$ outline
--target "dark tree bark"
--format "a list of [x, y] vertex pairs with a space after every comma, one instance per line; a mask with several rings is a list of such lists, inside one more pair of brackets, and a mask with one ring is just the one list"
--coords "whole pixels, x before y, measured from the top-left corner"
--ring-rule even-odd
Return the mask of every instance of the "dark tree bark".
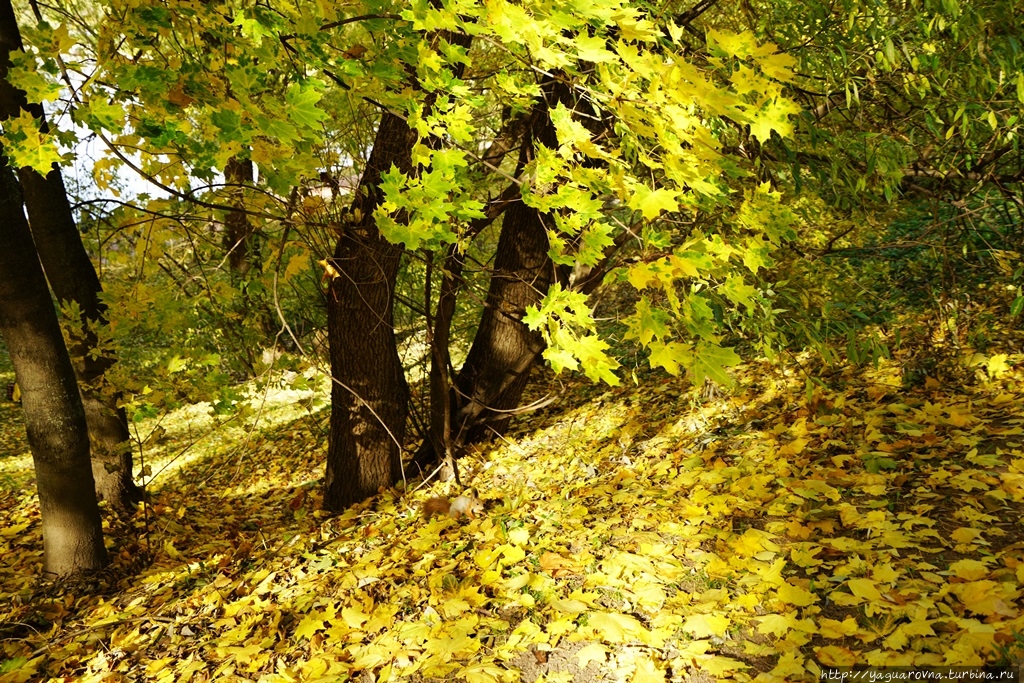
[[3, 167], [0, 171], [0, 329], [10, 354], [21, 391], [29, 442], [33, 456], [42, 520], [45, 571], [60, 576], [103, 567], [106, 560], [92, 470], [86, 419], [73, 369], [22, 207], [20, 188], [6, 160], [0, 157]]
[[456, 448], [505, 431], [511, 418], [510, 411], [518, 406], [532, 367], [545, 347], [540, 332], [530, 331], [522, 321], [527, 306], [539, 303], [554, 280], [554, 268], [547, 254], [549, 247], [544, 218], [540, 212], [519, 202], [505, 212], [487, 297], [479, 326], [469, 353], [455, 383], [457, 411], [452, 422], [451, 437]]
[[[70, 350], [74, 357], [92, 444], [93, 474], [97, 495], [117, 506], [129, 508], [142, 498], [142, 492], [132, 479], [131, 441], [125, 411], [117, 406], [118, 398], [105, 384], [105, 374], [115, 361], [108, 355], [94, 353], [97, 346], [96, 328], [106, 326], [105, 305], [100, 301], [101, 286], [94, 267], [87, 253], [76, 225], [60, 171], [55, 167], [44, 177], [27, 166], [18, 171], [35, 246], [50, 284], [58, 300], [76, 302], [81, 312], [81, 322], [86, 335]], [[10, 51], [22, 49], [22, 42], [10, 0], [1, 0], [0, 5], [0, 117], [6, 118], [18, 115], [23, 108], [32, 113], [45, 128], [44, 113], [40, 105], [27, 103], [23, 92], [16, 90], [6, 81]]]
[[393, 165], [408, 173], [411, 167], [411, 149], [416, 137], [404, 120], [386, 111], [381, 118], [373, 148], [349, 214], [355, 219], [346, 225], [337, 245], [332, 263], [340, 275], [331, 281], [327, 298], [328, 328], [332, 375], [331, 418], [323, 507], [337, 512], [393, 484], [401, 474], [401, 454], [407, 414], [408, 391], [393, 329], [394, 288], [403, 248], [390, 243], [379, 233], [372, 214], [382, 197], [379, 188], [381, 175]]
[[[517, 185], [512, 186], [489, 209], [486, 221], [504, 215], [492, 274], [482, 316], [467, 359], [454, 381], [448, 380], [451, 372], [447, 347], [456, 301], [462, 286], [463, 258], [454, 250], [447, 255], [432, 337], [430, 433], [411, 461], [422, 471], [448, 454], [457, 456], [465, 445], [505, 431], [527, 385], [530, 372], [545, 347], [541, 335], [530, 331], [521, 321], [527, 306], [538, 303], [556, 279], [565, 279], [548, 257], [547, 226], [553, 225], [553, 218], [522, 203]], [[558, 100], [572, 106], [571, 93], [566, 86], [551, 80], [544, 85], [545, 97], [537, 102], [522, 127], [524, 131], [515, 175], [519, 178], [526, 165], [534, 158], [534, 141], [555, 148], [557, 139], [548, 111]]]
[[430, 412], [430, 425], [426, 441], [422, 444], [414, 459], [414, 463], [424, 468], [436, 458], [443, 458], [450, 455], [451, 439], [452, 396], [451, 381], [452, 373], [450, 353], [451, 328], [455, 313], [458, 295], [464, 282], [462, 278], [465, 262], [464, 257], [456, 246], [450, 246], [446, 255], [438, 302], [431, 332], [431, 364], [429, 374]]
[[[464, 284], [465, 257], [454, 244], [447, 250], [436, 311], [433, 321], [427, 320], [430, 330], [431, 362], [429, 374], [430, 409], [430, 423], [427, 437], [415, 454], [412, 462], [422, 470], [439, 458], [453, 456], [452, 421], [455, 398], [452, 388], [453, 373], [450, 356], [451, 327], [453, 322], [458, 298]], [[489, 202], [484, 216], [473, 221], [465, 237], [471, 240], [505, 212], [511, 205], [521, 203], [519, 185], [513, 182], [499, 197]], [[512, 143], [523, 146], [531, 116], [522, 116], [508, 126], [509, 130], [519, 130], [520, 139], [504, 136], [489, 151], [489, 160], [496, 168]], [[521, 152], [515, 175], [519, 176], [530, 155]]]
[[[339, 276], [332, 279], [327, 296], [328, 330], [332, 377], [332, 406], [324, 500], [324, 508], [337, 512], [395, 483], [402, 474], [402, 454], [408, 410], [408, 390], [394, 332], [395, 285], [404, 246], [391, 244], [380, 233], [372, 214], [383, 198], [379, 186], [382, 175], [393, 166], [407, 174], [412, 172], [411, 152], [417, 136], [404, 119], [385, 110], [378, 125], [373, 147], [358, 187], [346, 224], [331, 261]], [[452, 44], [468, 48], [472, 37], [445, 31], [436, 34]], [[411, 87], [418, 87], [414, 70], [408, 69]], [[433, 104], [433, 95], [425, 97], [424, 107], [428, 112]], [[461, 77], [463, 65], [454, 66], [453, 76]]]
[[[468, 356], [455, 382], [454, 415], [451, 421], [451, 439], [454, 448], [506, 431], [512, 412], [519, 404], [532, 368], [544, 349], [544, 343], [540, 333], [530, 331], [522, 321], [527, 306], [538, 304], [558, 275], [548, 253], [547, 227], [553, 226], [553, 218], [519, 201], [512, 204], [505, 212], [484, 310]], [[545, 97], [534, 106], [528, 131], [522, 146], [518, 164], [521, 169], [533, 159], [535, 141], [552, 148], [557, 147], [557, 137], [548, 111], [557, 101], [569, 99], [568, 89], [561, 84], [549, 83], [545, 90]]]
[[[250, 269], [253, 249], [252, 240], [252, 226], [248, 216], [243, 210], [227, 212], [225, 220], [224, 246], [228, 253], [228, 259], [231, 270], [240, 275], [244, 275]], [[244, 206], [243, 201], [243, 186], [252, 184], [254, 180], [254, 169], [252, 160], [241, 160], [237, 157], [231, 157], [224, 170], [225, 180], [229, 187], [232, 198], [232, 204], [240, 209]]]
[[118, 395], [106, 383], [106, 373], [116, 361], [108, 353], [94, 353], [98, 343], [96, 328], [107, 325], [105, 304], [99, 298], [102, 289], [94, 267], [86, 252], [74, 221], [60, 171], [55, 169], [44, 178], [29, 167], [19, 171], [36, 248], [53, 292], [59, 300], [77, 302], [80, 312], [84, 335], [71, 349], [80, 386], [92, 448], [92, 470], [98, 496], [121, 508], [129, 509], [143, 497], [141, 488], [133, 481], [131, 439], [125, 410], [118, 406]]

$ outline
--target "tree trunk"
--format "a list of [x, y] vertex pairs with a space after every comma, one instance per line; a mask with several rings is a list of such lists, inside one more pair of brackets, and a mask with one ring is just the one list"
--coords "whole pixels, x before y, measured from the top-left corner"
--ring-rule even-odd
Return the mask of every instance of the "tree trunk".
[[[131, 443], [125, 411], [117, 406], [118, 398], [104, 383], [105, 374], [115, 361], [109, 355], [93, 353], [97, 345], [96, 328], [106, 325], [105, 308], [99, 297], [102, 289], [94, 267], [87, 253], [76, 225], [60, 171], [55, 167], [44, 177], [29, 167], [18, 171], [35, 246], [57, 300], [77, 302], [85, 335], [71, 350], [78, 363], [76, 368], [92, 442], [93, 472], [97, 495], [117, 506], [129, 508], [142, 497], [142, 492], [132, 479]], [[22, 49], [22, 42], [10, 0], [3, 0], [0, 4], [0, 118], [15, 117], [23, 107], [34, 115], [45, 129], [44, 113], [41, 105], [27, 103], [23, 92], [15, 89], [6, 81], [10, 51]]]
[[[522, 321], [527, 306], [538, 304], [555, 280], [556, 272], [548, 253], [547, 227], [553, 226], [553, 218], [519, 201], [509, 206], [504, 215], [492, 274], [481, 320], [468, 356], [455, 382], [455, 414], [451, 422], [451, 437], [455, 447], [505, 432], [511, 418], [510, 411], [519, 405], [531, 369], [545, 347], [540, 333], [530, 331]], [[557, 147], [557, 137], [549, 116], [549, 99], [568, 98], [565, 86], [549, 84], [544, 98], [534, 106], [530, 127], [520, 152], [519, 167], [525, 167], [533, 157], [534, 140], [552, 148]]]
[[506, 210], [497, 248], [494, 268], [481, 320], [470, 351], [455, 383], [457, 412], [452, 422], [452, 439], [456, 445], [471, 443], [506, 430], [511, 417], [509, 411], [518, 406], [532, 367], [545, 346], [539, 332], [530, 331], [522, 321], [527, 306], [539, 303], [554, 280], [554, 267], [547, 253], [549, 245], [543, 216], [538, 211], [520, 202]]
[[386, 241], [377, 228], [372, 213], [380, 201], [379, 178], [394, 164], [407, 173], [411, 168], [410, 152], [416, 137], [404, 120], [390, 113], [383, 113], [371, 154], [357, 191], [351, 214], [355, 219], [346, 225], [331, 262], [340, 275], [331, 280], [327, 300], [328, 328], [332, 376], [332, 406], [324, 499], [324, 508], [337, 512], [393, 484], [399, 477], [407, 411], [408, 391], [394, 333], [393, 314], [394, 288], [403, 249]]
[[45, 572], [62, 575], [100, 568], [107, 562], [90, 460], [89, 440], [85, 415], [70, 358], [64, 345], [58, 321], [23, 211], [20, 189], [6, 159], [0, 158], [3, 164], [0, 174], [0, 329], [9, 351], [21, 392], [29, 442], [33, 456], [42, 520]]
[[106, 384], [105, 373], [116, 361], [107, 353], [94, 354], [98, 342], [96, 328], [107, 325], [105, 304], [99, 298], [102, 289], [94, 267], [86, 252], [73, 218], [60, 171], [55, 169], [44, 178], [30, 168], [23, 168], [19, 172], [36, 247], [47, 278], [57, 298], [62, 301], [73, 301], [78, 304], [84, 335], [71, 349], [80, 386], [92, 448], [92, 469], [98, 497], [122, 508], [129, 509], [142, 498], [142, 492], [132, 479], [132, 448], [126, 413], [118, 404], [118, 395]]
[[[228, 253], [228, 260], [232, 272], [243, 276], [250, 269], [253, 249], [252, 240], [252, 228], [248, 215], [242, 210], [226, 212], [225, 220], [224, 246]], [[243, 186], [252, 184], [254, 180], [254, 169], [252, 160], [241, 160], [233, 155], [224, 168], [225, 181], [229, 186], [232, 204], [240, 209], [244, 208], [243, 195]]]
[[414, 458], [414, 462], [424, 468], [435, 459], [446, 457], [451, 446], [451, 422], [454, 398], [451, 385], [451, 363], [449, 347], [458, 294], [464, 282], [462, 276], [465, 263], [464, 256], [456, 246], [451, 246], [447, 251], [437, 307], [430, 340], [432, 354], [429, 375], [430, 407], [430, 426], [427, 438]]

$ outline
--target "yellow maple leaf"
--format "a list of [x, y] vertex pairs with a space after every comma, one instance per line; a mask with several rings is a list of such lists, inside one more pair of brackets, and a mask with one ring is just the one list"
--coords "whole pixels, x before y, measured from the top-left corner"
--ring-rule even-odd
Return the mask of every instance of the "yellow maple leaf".
[[352, 607], [346, 607], [342, 609], [342, 616], [346, 624], [353, 629], [357, 629], [370, 618], [369, 616], [360, 610]]
[[508, 532], [508, 540], [512, 543], [518, 546], [525, 546], [529, 541], [530, 535], [528, 530], [523, 527], [518, 527]]
[[793, 68], [797, 65], [796, 59], [785, 53], [777, 53], [760, 57], [756, 59], [764, 73], [768, 76], [784, 82], [788, 82], [794, 80]]
[[556, 610], [570, 614], [578, 614], [587, 611], [587, 605], [583, 602], [579, 600], [556, 598], [552, 598], [548, 603]]
[[788, 99], [780, 97], [770, 101], [753, 114], [750, 124], [750, 134], [763, 143], [769, 139], [773, 131], [783, 138], [792, 136], [795, 127], [789, 119], [789, 115], [798, 115], [801, 111], [799, 105]]
[[631, 679], [631, 683], [664, 683], [665, 679], [665, 672], [657, 667], [657, 665], [648, 657], [642, 656], [636, 659], [636, 668]]
[[785, 603], [800, 607], [808, 606], [818, 601], [818, 596], [811, 592], [803, 588], [788, 583], [788, 582], [777, 588], [777, 595], [780, 600]]
[[894, 583], [899, 577], [901, 572], [897, 572], [890, 563], [886, 562], [873, 568], [872, 573], [872, 578], [876, 581], [882, 583]]
[[836, 620], [825, 618], [818, 620], [819, 633], [826, 638], [836, 639], [850, 636], [855, 634], [858, 629], [857, 621], [852, 617], [848, 617], [841, 622]]
[[698, 660], [700, 668], [720, 680], [727, 677], [733, 672], [744, 669], [749, 668], [747, 664], [732, 658], [718, 655], [711, 655]]
[[914, 636], [930, 636], [935, 635], [935, 632], [931, 626], [931, 620], [923, 619], [919, 619], [901, 625], [900, 627], [909, 635]]
[[309, 614], [304, 617], [295, 631], [294, 636], [297, 638], [303, 638], [308, 639], [312, 637], [316, 631], [325, 628], [325, 623], [323, 619], [317, 617], [322, 616], [319, 612]]
[[696, 614], [686, 618], [682, 626], [683, 629], [693, 634], [694, 637], [700, 639], [724, 635], [731, 624], [731, 620], [720, 614]]
[[902, 650], [909, 642], [909, 637], [901, 627], [899, 627], [886, 637], [883, 641], [886, 647], [892, 650]]
[[756, 618], [759, 623], [757, 629], [760, 634], [770, 634], [780, 639], [784, 637], [789, 631], [793, 629], [797, 620], [797, 614], [794, 610], [783, 614], [770, 614]]
[[988, 575], [989, 571], [985, 563], [978, 560], [970, 559], [963, 559], [951, 564], [949, 568], [957, 577], [970, 581], [976, 581], [984, 578]]
[[340, 277], [340, 273], [335, 267], [331, 261], [327, 259], [322, 259], [317, 262], [324, 270], [323, 280], [331, 280]]
[[636, 598], [638, 604], [653, 611], [660, 610], [666, 599], [666, 594], [663, 588], [659, 584], [648, 581], [640, 581], [633, 585], [633, 593]]
[[506, 680], [507, 670], [491, 662], [477, 662], [467, 666], [458, 672], [457, 677], [464, 679], [469, 683], [497, 683], [500, 681]]
[[772, 541], [772, 534], [762, 531], [754, 529], [748, 529], [733, 543], [733, 548], [737, 554], [748, 556], [753, 556], [765, 549], [776, 550], [779, 548]]
[[634, 617], [614, 612], [598, 612], [591, 615], [588, 620], [588, 628], [603, 638], [606, 642], [615, 643], [627, 642], [631, 640], [642, 639], [647, 636], [647, 631], [639, 621]]
[[525, 550], [519, 546], [508, 544], [503, 544], [499, 549], [506, 565], [513, 565], [523, 560], [526, 556]]
[[599, 643], [591, 643], [578, 650], [575, 654], [579, 668], [586, 668], [589, 663], [596, 662], [600, 664], [604, 664], [608, 651], [606, 647]]
[[989, 376], [992, 378], [997, 378], [1011, 369], [1011, 365], [1007, 363], [1008, 358], [1008, 354], [995, 354], [989, 358], [986, 364], [986, 368]]
[[809, 443], [808, 439], [801, 437], [799, 437], [780, 448], [777, 453], [778, 457], [783, 458], [799, 455]]
[[960, 527], [952, 532], [951, 538], [958, 543], [968, 544], [976, 542], [982, 535], [982, 530], [965, 527]]
[[847, 648], [834, 645], [829, 645], [813, 649], [817, 656], [817, 660], [821, 663], [829, 666], [844, 667], [851, 667], [857, 663], [857, 655], [852, 651]]
[[645, 185], [640, 184], [634, 187], [634, 193], [628, 202], [628, 207], [641, 211], [645, 220], [651, 220], [659, 216], [662, 211], [673, 212], [678, 210], [677, 193], [663, 188], [652, 190]]
[[950, 591], [955, 594], [970, 612], [987, 616], [998, 615], [1016, 617], [1018, 612], [1015, 607], [1001, 595], [1001, 584], [990, 580], [980, 580], [959, 584], [955, 584], [950, 587]]
[[951, 425], [957, 427], [964, 427], [974, 422], [976, 419], [971, 413], [968, 407], [955, 407], [948, 407], [946, 411], [948, 415], [946, 421]]
[[785, 652], [780, 656], [776, 665], [772, 670], [771, 674], [784, 680], [789, 680], [795, 678], [804, 678], [808, 669], [805, 669], [803, 656], [798, 651], [794, 650], [789, 652]]
[[443, 661], [448, 661], [453, 658], [463, 657], [476, 651], [481, 647], [481, 643], [477, 639], [464, 635], [459, 635], [452, 637], [443, 637], [432, 638], [427, 641], [425, 645], [425, 651], [435, 654]]
[[460, 597], [453, 597], [439, 605], [438, 610], [444, 617], [449, 619], [454, 618], [472, 609], [468, 602]]
[[853, 595], [866, 600], [873, 601], [881, 600], [881, 594], [877, 588], [875, 581], [865, 578], [857, 578], [847, 580], [847, 586]]

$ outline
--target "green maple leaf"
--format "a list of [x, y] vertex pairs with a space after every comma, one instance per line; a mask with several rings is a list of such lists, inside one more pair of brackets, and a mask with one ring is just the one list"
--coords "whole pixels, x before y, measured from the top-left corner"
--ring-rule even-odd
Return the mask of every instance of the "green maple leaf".
[[16, 88], [26, 92], [26, 98], [30, 102], [56, 101], [62, 89], [62, 84], [54, 78], [48, 78], [46, 73], [37, 66], [35, 57], [20, 51], [11, 52], [12, 66], [7, 75], [8, 82]]
[[604, 256], [604, 250], [615, 242], [611, 236], [612, 226], [602, 221], [596, 221], [589, 225], [582, 235], [582, 245], [575, 258], [583, 265], [595, 265], [601, 261]]
[[605, 353], [609, 347], [607, 343], [596, 335], [591, 334], [579, 339], [573, 349], [575, 353], [579, 358], [584, 373], [593, 381], [603, 381], [612, 386], [618, 385], [620, 381], [613, 371], [619, 367], [619, 363]]
[[626, 335], [626, 339], [637, 339], [645, 347], [649, 345], [652, 340], [660, 339], [668, 334], [667, 322], [669, 317], [666, 312], [651, 306], [649, 301], [646, 297], [642, 297], [637, 304], [635, 313], [626, 320], [629, 329]]
[[535, 331], [539, 330], [546, 320], [547, 316], [540, 308], [530, 305], [532, 306], [527, 306], [525, 315], [523, 316], [522, 321], [530, 330]]
[[573, 354], [569, 350], [553, 347], [549, 347], [544, 350], [543, 355], [544, 359], [548, 361], [552, 369], [556, 374], [560, 373], [563, 369], [567, 369], [575, 371], [579, 367], [579, 363]]
[[678, 375], [681, 367], [688, 367], [692, 360], [692, 353], [689, 346], [676, 342], [665, 342], [657, 341], [650, 344], [650, 352], [649, 363], [652, 368], [662, 367], [670, 374], [674, 376]]
[[427, 235], [418, 221], [406, 221], [400, 222], [395, 220], [388, 214], [378, 210], [375, 214], [377, 226], [383, 236], [390, 242], [394, 244], [404, 244], [408, 250], [417, 250]]
[[602, 62], [614, 61], [616, 58], [615, 54], [606, 49], [606, 40], [599, 36], [590, 36], [583, 34], [577, 34], [572, 38], [571, 43], [577, 50], [577, 55], [580, 60], [597, 63]]
[[732, 377], [726, 372], [725, 368], [737, 365], [742, 361], [732, 348], [721, 347], [715, 344], [704, 343], [699, 345], [694, 353], [693, 371], [696, 385], [702, 384], [706, 376], [718, 383], [728, 387], [734, 384]]
[[573, 118], [572, 111], [560, 103], [550, 111], [550, 118], [555, 127], [558, 141], [561, 146], [576, 147], [583, 142], [589, 142], [591, 138], [590, 132], [577, 120]]
[[692, 335], [706, 339], [711, 339], [715, 338], [714, 312], [706, 299], [698, 294], [692, 294], [686, 297], [684, 308], [686, 312], [684, 316], [687, 331]]
[[769, 141], [772, 130], [776, 132], [782, 137], [791, 137], [794, 129], [788, 118], [790, 114], [799, 114], [801, 110], [797, 104], [785, 98], [776, 98], [765, 105], [753, 115], [750, 125], [751, 135], [763, 142]]
[[661, 188], [652, 191], [646, 185], [637, 185], [628, 203], [629, 207], [640, 211], [646, 220], [651, 220], [659, 215], [662, 210], [672, 212], [679, 210], [675, 192]]
[[286, 95], [286, 102], [288, 106], [288, 116], [298, 125], [310, 128], [318, 128], [321, 122], [330, 117], [327, 113], [315, 106], [322, 99], [322, 94], [312, 83], [300, 84], [295, 83], [290, 86]]
[[774, 260], [769, 256], [770, 246], [764, 240], [757, 238], [748, 238], [746, 246], [741, 252], [744, 265], [753, 273], [757, 273], [761, 267], [769, 268], [774, 264]]
[[671, 255], [667, 260], [672, 268], [672, 274], [677, 277], [690, 277], [695, 278], [700, 277], [702, 272], [705, 273], [711, 269], [713, 265], [712, 259], [706, 254], [689, 250], [682, 250]]
[[267, 117], [262, 115], [257, 117], [256, 121], [257, 125], [263, 133], [286, 144], [298, 139], [299, 135], [296, 127], [284, 119], [277, 117]]
[[238, 139], [241, 126], [241, 116], [236, 112], [229, 109], [222, 109], [212, 112], [211, 117], [212, 123], [231, 139]]
[[102, 128], [112, 132], [119, 132], [123, 127], [125, 120], [125, 114], [124, 110], [120, 104], [115, 102], [109, 102], [106, 97], [100, 96], [93, 96], [88, 100], [87, 107], [88, 114], [95, 124]]
[[749, 312], [753, 312], [754, 308], [753, 298], [757, 295], [757, 290], [752, 286], [744, 282], [741, 277], [734, 275], [728, 278], [722, 288], [722, 292], [735, 304], [745, 306]]
[[23, 110], [18, 118], [8, 119], [4, 125], [5, 151], [14, 168], [31, 167], [44, 176], [50, 172], [54, 164], [59, 164], [62, 158], [55, 141], [51, 135], [44, 135], [39, 129], [39, 122], [28, 112]]
[[258, 19], [246, 16], [247, 12], [243, 10], [237, 10], [234, 17], [233, 25], [240, 27], [243, 36], [252, 42], [253, 45], [257, 47], [261, 45], [263, 37], [271, 34], [265, 30]]

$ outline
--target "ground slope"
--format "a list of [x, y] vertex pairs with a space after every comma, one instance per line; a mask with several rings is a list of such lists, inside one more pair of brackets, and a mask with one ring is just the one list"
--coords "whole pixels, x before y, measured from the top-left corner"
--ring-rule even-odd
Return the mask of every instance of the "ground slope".
[[1016, 660], [1024, 625], [1024, 549], [1020, 521], [1024, 496], [1024, 421], [1018, 355], [974, 358], [979, 375], [954, 387], [932, 380], [904, 389], [897, 364], [814, 377], [764, 362], [738, 368], [736, 388], [703, 400], [678, 378], [650, 376], [642, 386], [611, 389], [549, 378], [535, 391], [563, 393], [561, 402], [520, 422], [516, 434], [468, 457], [464, 477], [490, 503], [486, 514], [472, 521], [422, 520], [417, 505], [429, 495], [460, 493], [441, 483], [407, 493], [391, 490], [333, 519], [317, 509], [326, 437], [312, 391], [256, 393], [260, 421], [216, 423], [201, 406], [162, 420], [159, 449], [151, 452], [151, 504], [132, 519], [107, 522], [114, 565], [91, 583], [55, 585], [42, 581], [38, 514], [27, 456], [0, 460], [0, 656], [3, 680], [162, 681], [254, 681], [427, 680], [514, 681], [813, 680], [821, 665], [967, 665]]

